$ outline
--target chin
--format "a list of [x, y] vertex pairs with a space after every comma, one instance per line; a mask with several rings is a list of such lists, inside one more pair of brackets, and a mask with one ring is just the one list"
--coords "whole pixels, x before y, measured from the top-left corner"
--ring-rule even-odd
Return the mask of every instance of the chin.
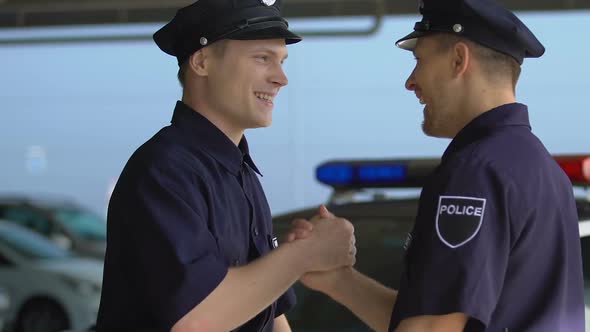
[[255, 128], [263, 128], [270, 127], [272, 124], [272, 119], [267, 120], [257, 121], [255, 124], [254, 122], [250, 128], [254, 129]]
[[430, 137], [442, 138], [446, 137], [444, 135], [431, 126], [426, 122], [423, 122], [422, 125], [422, 130], [424, 134]]
[[261, 119], [260, 123], [260, 127], [267, 127], [271, 126], [273, 121], [272, 116], [272, 114], [269, 114], [269, 116], [262, 119]]
[[428, 129], [424, 123], [422, 125], [422, 129], [423, 133], [427, 136], [435, 137], [431, 132], [429, 129], [429, 127]]

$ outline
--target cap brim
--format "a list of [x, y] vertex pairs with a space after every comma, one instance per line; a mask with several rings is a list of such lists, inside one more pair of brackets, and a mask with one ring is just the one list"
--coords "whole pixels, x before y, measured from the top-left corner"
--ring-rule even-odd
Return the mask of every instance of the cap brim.
[[160, 29], [153, 35], [153, 39], [159, 48], [164, 52], [175, 57], [176, 53], [174, 47], [175, 38], [174, 37], [174, 27], [170, 22]]
[[286, 44], [293, 44], [299, 42], [303, 38], [290, 31], [282, 24], [278, 24], [273, 26], [259, 27], [255, 27], [255, 26], [238, 31], [227, 36], [225, 38], [229, 39], [242, 40], [252, 40], [275, 39], [284, 39]]
[[415, 31], [400, 39], [395, 43], [397, 47], [398, 47], [405, 50], [412, 51], [415, 49], [417, 42], [418, 38], [422, 37], [422, 36], [426, 35], [426, 32], [419, 31]]

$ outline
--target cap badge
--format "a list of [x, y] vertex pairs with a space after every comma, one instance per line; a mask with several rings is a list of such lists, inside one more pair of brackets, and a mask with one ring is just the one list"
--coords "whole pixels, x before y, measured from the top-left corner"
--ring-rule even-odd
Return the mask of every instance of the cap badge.
[[201, 37], [200, 39], [200, 43], [203, 47], [204, 46], [208, 44], [208, 42], [207, 38], [203, 37]]
[[463, 31], [463, 26], [460, 24], [454, 24], [452, 28], [454, 32], [459, 33]]
[[271, 6], [275, 4], [276, 0], [261, 0], [262, 3], [267, 6]]

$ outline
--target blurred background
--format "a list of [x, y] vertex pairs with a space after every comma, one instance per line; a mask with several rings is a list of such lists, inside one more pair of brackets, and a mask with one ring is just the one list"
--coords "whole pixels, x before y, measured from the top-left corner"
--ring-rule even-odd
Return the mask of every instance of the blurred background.
[[[104, 216], [110, 192], [130, 154], [159, 129], [169, 123], [174, 105], [181, 92], [176, 76], [177, 66], [175, 59], [161, 52], [150, 37], [164, 22], [75, 25], [64, 19], [64, 26], [6, 26], [0, 29], [0, 152], [0, 191], [9, 193], [48, 194], [73, 198], [99, 214]], [[290, 55], [284, 67], [291, 83], [281, 91], [276, 102], [273, 127], [247, 132], [254, 156], [264, 176], [262, 180], [273, 212], [278, 213], [323, 202], [329, 190], [314, 182], [314, 167], [324, 159], [346, 157], [362, 158], [387, 157], [440, 156], [449, 141], [424, 137], [421, 131], [422, 112], [415, 96], [404, 89], [404, 82], [415, 64], [412, 54], [396, 48], [394, 42], [412, 29], [419, 17], [415, 12], [417, 6], [410, 0], [401, 15], [367, 16], [373, 1], [366, 0], [366, 8], [357, 3], [358, 16], [338, 7], [348, 1], [313, 1], [292, 9], [299, 16], [315, 16], [290, 18], [292, 28], [306, 36], [304, 42], [288, 47]], [[555, 10], [539, 11], [541, 0], [505, 2], [531, 8], [518, 14], [547, 47], [545, 57], [525, 62], [517, 94], [519, 100], [529, 105], [533, 129], [552, 152], [588, 152], [590, 112], [587, 107], [590, 71], [587, 56], [590, 51], [586, 34], [590, 26], [590, 11], [586, 9], [561, 11], [559, 7], [576, 1], [551, 1]], [[87, 9], [88, 21], [95, 22], [100, 13]], [[21, 1], [3, 5], [14, 6], [17, 14]], [[315, 17], [321, 9], [327, 17]], [[290, 1], [286, 1], [286, 13], [288, 17]], [[589, 6], [590, 1], [577, 1]]]
[[[25, 266], [37, 273], [30, 283], [69, 288], [67, 297], [73, 307], [88, 307], [81, 311], [53, 306], [46, 295], [25, 303], [26, 294], [10, 294], [3, 300], [3, 289], [32, 287], [15, 284], [27, 278], [0, 269], [0, 315], [7, 308], [6, 320], [18, 331], [52, 332], [47, 326], [63, 326], [63, 320], [70, 320], [70, 326], [80, 326], [94, 319], [100, 288], [101, 253], [104, 249], [104, 223], [109, 196], [129, 155], [163, 126], [169, 125], [175, 102], [181, 97], [176, 60], [160, 51], [150, 38], [178, 9], [192, 1], [126, 1], [0, 0], [0, 219], [9, 219], [44, 236], [47, 242], [11, 226], [14, 222], [0, 223], [0, 252], [0, 260], [8, 266]], [[290, 82], [275, 101], [273, 127], [246, 132], [254, 159], [265, 177], [261, 179], [274, 215], [317, 205], [327, 200], [331, 190], [315, 181], [315, 166], [328, 159], [439, 157], [450, 141], [425, 137], [421, 132], [422, 110], [414, 94], [405, 90], [404, 83], [414, 66], [413, 54], [396, 48], [393, 42], [410, 31], [419, 19], [416, 1], [378, 0], [285, 0], [284, 11], [293, 30], [303, 34], [304, 42], [291, 46], [285, 68]], [[519, 101], [529, 106], [533, 130], [553, 154], [590, 153], [588, 94], [590, 72], [588, 34], [590, 27], [590, 0], [500, 0], [515, 11], [548, 49], [544, 57], [525, 61], [517, 93]], [[73, 258], [80, 267], [66, 273], [64, 267], [32, 266], [30, 257], [67, 256], [72, 248], [90, 260]], [[49, 312], [48, 319], [34, 326], [22, 317], [30, 313]], [[28, 292], [48, 293], [37, 288]]]

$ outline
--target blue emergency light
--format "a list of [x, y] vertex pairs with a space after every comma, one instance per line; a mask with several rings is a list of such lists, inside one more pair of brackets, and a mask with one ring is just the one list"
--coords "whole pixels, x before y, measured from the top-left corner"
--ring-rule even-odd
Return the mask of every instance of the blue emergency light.
[[388, 183], [397, 183], [406, 180], [406, 171], [407, 167], [404, 165], [371, 165], [337, 164], [329, 164], [318, 167], [316, 175], [318, 180], [323, 183], [330, 185], [338, 185], [349, 186], [354, 183], [358, 184], [369, 185], [383, 182]]
[[400, 187], [413, 188], [422, 186], [426, 178], [439, 163], [439, 159], [428, 159], [406, 160], [398, 159], [400, 160], [380, 160], [348, 161], [329, 161], [317, 167], [316, 172], [316, 177], [318, 181], [337, 189], [381, 188], [391, 188]]

